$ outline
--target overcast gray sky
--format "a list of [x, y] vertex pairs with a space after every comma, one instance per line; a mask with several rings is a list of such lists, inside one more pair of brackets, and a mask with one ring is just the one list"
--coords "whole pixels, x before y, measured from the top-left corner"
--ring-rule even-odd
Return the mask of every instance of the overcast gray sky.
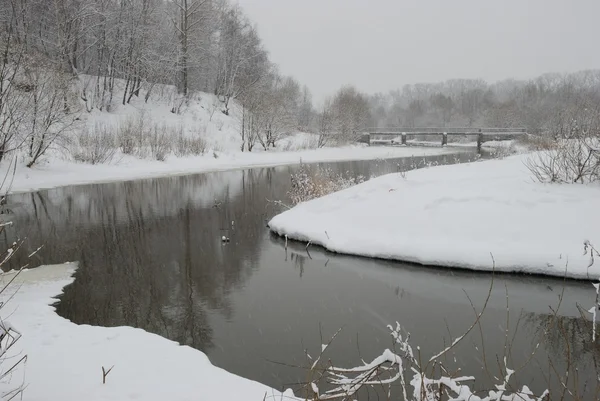
[[344, 84], [352, 83], [361, 90], [371, 93], [398, 88], [407, 83], [434, 82], [452, 78], [481, 78], [492, 81], [508, 78], [531, 78], [546, 72], [570, 72], [582, 69], [600, 68], [600, 0], [237, 0], [256, 24], [273, 61], [279, 65], [282, 73], [295, 76], [300, 82], [308, 85], [318, 100], [332, 93]]

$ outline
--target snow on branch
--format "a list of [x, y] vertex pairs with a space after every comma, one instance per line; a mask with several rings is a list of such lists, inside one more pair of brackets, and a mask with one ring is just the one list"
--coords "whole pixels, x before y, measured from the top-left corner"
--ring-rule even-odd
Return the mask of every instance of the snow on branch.
[[[473, 382], [477, 379], [473, 376], [454, 376], [447, 374], [441, 374], [437, 377], [432, 377], [434, 370], [430, 370], [425, 367], [421, 368], [409, 342], [410, 333], [403, 333], [400, 323], [396, 323], [396, 327], [388, 326], [397, 348], [396, 352], [386, 349], [382, 354], [371, 361], [355, 367], [347, 368], [338, 367], [333, 365], [326, 367], [324, 376], [328, 384], [334, 387], [322, 393], [314, 380], [310, 385], [317, 400], [340, 400], [353, 399], [362, 388], [369, 387], [388, 387], [388, 398], [391, 394], [391, 385], [399, 381], [404, 401], [478, 401], [545, 401], [549, 394], [548, 389], [536, 397], [526, 384], [519, 390], [510, 390], [509, 382], [514, 375], [515, 371], [507, 367], [506, 356], [503, 361], [504, 376], [492, 389], [484, 393], [475, 391], [467, 382]], [[409, 385], [413, 390], [409, 392], [405, 376], [411, 377]], [[434, 364], [441, 365], [437, 358], [432, 358]], [[462, 336], [454, 341], [450, 348], [460, 341]], [[443, 355], [446, 350], [435, 355]], [[440, 371], [446, 372], [444, 368]]]

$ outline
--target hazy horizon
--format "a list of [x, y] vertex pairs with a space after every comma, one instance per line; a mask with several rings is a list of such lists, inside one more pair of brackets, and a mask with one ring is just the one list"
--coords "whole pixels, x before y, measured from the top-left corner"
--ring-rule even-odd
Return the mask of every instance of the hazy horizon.
[[382, 0], [236, 0], [257, 26], [272, 60], [279, 65], [281, 74], [291, 75], [309, 87], [318, 102], [347, 83], [367, 93], [385, 92], [410, 84], [460, 78], [481, 79], [491, 82], [507, 79], [530, 79], [548, 72], [564, 73], [600, 68], [600, 53], [595, 42], [600, 36], [600, 26], [595, 20], [600, 13], [600, 0], [580, 0], [576, 2], [557, 0], [506, 0], [502, 2], [485, 2], [474, 0], [433, 0], [425, 2]]

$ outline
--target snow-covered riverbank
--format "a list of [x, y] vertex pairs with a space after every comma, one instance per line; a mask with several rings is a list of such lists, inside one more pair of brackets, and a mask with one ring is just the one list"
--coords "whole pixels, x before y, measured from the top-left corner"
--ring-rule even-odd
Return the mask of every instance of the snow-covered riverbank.
[[405, 179], [399, 174], [385, 175], [348, 189], [301, 204], [273, 218], [268, 225], [273, 231], [288, 238], [320, 244], [331, 251], [364, 256], [407, 261], [422, 264], [485, 270], [493, 269], [492, 254], [498, 271], [535, 273], [547, 275], [597, 279], [600, 274], [600, 263], [588, 269], [589, 257], [583, 254], [583, 241], [600, 242], [600, 186], [545, 184], [534, 182], [523, 162], [529, 156], [521, 155], [499, 160], [430, 168], [408, 172]]
[[[224, 152], [212, 153], [201, 156], [184, 157], [180, 158], [172, 157], [163, 162], [139, 159], [129, 156], [123, 156], [120, 161], [110, 165], [104, 164], [91, 165], [56, 159], [51, 159], [45, 163], [29, 168], [19, 164], [12, 183], [11, 192], [24, 192], [70, 185], [75, 185], [104, 182], [121, 181], [165, 176], [190, 174], [231, 169], [291, 164], [336, 161], [383, 159], [406, 157], [420, 157], [434, 155], [456, 153], [457, 149], [439, 148], [375, 147], [354, 145], [343, 147], [293, 151], [247, 152]], [[11, 172], [7, 173], [8, 163], [4, 163], [0, 168], [0, 175], [11, 181]]]
[[[390, 147], [369, 147], [364, 144], [350, 144], [339, 146], [331, 139], [324, 148], [317, 148], [319, 135], [292, 130], [280, 136], [275, 148], [269, 146], [267, 152], [256, 138], [251, 152], [247, 151], [247, 140], [240, 137], [240, 105], [234, 101], [228, 115], [221, 112], [223, 105], [213, 94], [198, 92], [182, 105], [178, 113], [172, 112], [176, 88], [168, 85], [158, 85], [156, 94], [149, 100], [134, 98], [128, 105], [114, 105], [110, 112], [94, 109], [87, 113], [80, 109], [79, 119], [69, 132], [57, 139], [39, 161], [30, 168], [25, 167], [29, 157], [24, 147], [4, 158], [0, 166], [0, 176], [12, 182], [11, 192], [22, 192], [71, 185], [128, 180], [241, 168], [317, 162], [379, 159], [457, 153], [458, 149]], [[160, 161], [152, 151], [152, 145], [161, 148]], [[13, 178], [14, 160], [18, 165]], [[123, 143], [131, 148], [126, 153]], [[9, 186], [5, 183], [3, 191]], [[160, 139], [152, 140], [155, 135]]]
[[[77, 267], [73, 264], [40, 267], [23, 272], [2, 296], [4, 302], [9, 295], [14, 295], [3, 308], [3, 317], [8, 319], [23, 335], [11, 351], [11, 355], [27, 356], [26, 364], [17, 371], [0, 382], [1, 393], [19, 387], [23, 382], [26, 387], [22, 400], [107, 401], [142, 400], [146, 401], [183, 400], [270, 400], [293, 399], [291, 392], [282, 394], [259, 383], [236, 376], [212, 365], [206, 356], [201, 352], [138, 329], [127, 327], [108, 328], [74, 324], [56, 314], [51, 304], [64, 287], [73, 281], [72, 275]], [[3, 359], [3, 371], [19, 359], [9, 357]], [[106, 378], [106, 384], [102, 384], [102, 367], [109, 369], [114, 366]], [[10, 280], [11, 274], [3, 274], [2, 287]]]

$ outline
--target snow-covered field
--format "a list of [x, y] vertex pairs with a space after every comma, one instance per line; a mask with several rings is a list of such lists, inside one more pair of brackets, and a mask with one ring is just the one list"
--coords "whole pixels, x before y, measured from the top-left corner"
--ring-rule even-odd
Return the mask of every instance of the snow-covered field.
[[[236, 376], [212, 365], [206, 356], [201, 352], [139, 329], [127, 327], [106, 328], [75, 324], [57, 315], [51, 305], [64, 287], [73, 281], [74, 263], [54, 266], [45, 266], [23, 272], [3, 294], [3, 302], [9, 295], [14, 295], [3, 308], [3, 314], [23, 335], [11, 350], [13, 354], [3, 359], [2, 366], [3, 371], [23, 355], [27, 355], [27, 363], [0, 382], [0, 390], [3, 394], [24, 384], [26, 388], [22, 399], [28, 401], [38, 400], [85, 401], [101, 400], [106, 401], [142, 400], [146, 401], [185, 400], [270, 400], [293, 399], [291, 391], [282, 394], [259, 383]], [[114, 366], [103, 385], [102, 366], [107, 370]], [[3, 287], [14, 273], [1, 275]]]
[[584, 240], [600, 244], [600, 186], [545, 184], [534, 182], [524, 162], [528, 155], [518, 155], [504, 159], [458, 165], [436, 167], [408, 172], [404, 178], [399, 174], [385, 175], [348, 189], [301, 204], [274, 217], [268, 224], [273, 231], [288, 238], [320, 244], [331, 251], [363, 256], [407, 261], [423, 264], [492, 271], [494, 257], [496, 270], [506, 272], [521, 272], [594, 279], [600, 277], [600, 262], [589, 268], [590, 256], [584, 254]]

